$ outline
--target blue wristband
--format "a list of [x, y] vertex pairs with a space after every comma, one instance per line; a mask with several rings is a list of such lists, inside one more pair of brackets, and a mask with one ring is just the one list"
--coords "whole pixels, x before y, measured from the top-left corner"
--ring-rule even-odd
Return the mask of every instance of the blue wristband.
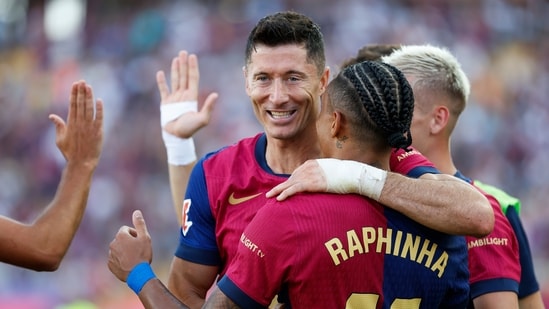
[[143, 262], [134, 267], [130, 272], [128, 276], [126, 281], [128, 286], [137, 294], [141, 291], [144, 285], [150, 280], [156, 278], [156, 277], [149, 263]]

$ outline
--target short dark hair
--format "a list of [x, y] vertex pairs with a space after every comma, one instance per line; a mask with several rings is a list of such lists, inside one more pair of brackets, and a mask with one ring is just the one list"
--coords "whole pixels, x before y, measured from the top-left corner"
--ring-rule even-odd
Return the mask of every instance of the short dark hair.
[[307, 51], [307, 59], [315, 64], [320, 74], [324, 71], [326, 61], [325, 59], [324, 40], [319, 26], [308, 17], [302, 14], [291, 11], [284, 12], [280, 12], [266, 16], [259, 20], [248, 36], [245, 54], [245, 64], [249, 63], [251, 56], [257, 45], [265, 45], [271, 47], [290, 44], [304, 45]]
[[398, 44], [369, 44], [364, 46], [357, 52], [356, 56], [346, 59], [341, 66], [341, 70], [353, 64], [359, 63], [365, 61], [381, 61], [381, 57], [390, 55], [393, 52], [402, 46]]

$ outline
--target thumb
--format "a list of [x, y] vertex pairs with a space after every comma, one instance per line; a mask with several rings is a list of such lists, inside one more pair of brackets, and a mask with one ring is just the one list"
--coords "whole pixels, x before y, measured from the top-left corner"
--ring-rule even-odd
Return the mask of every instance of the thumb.
[[132, 218], [133, 224], [137, 232], [137, 237], [145, 236], [149, 235], [144, 218], [140, 210], [134, 210]]
[[53, 114], [50, 114], [48, 118], [49, 118], [51, 122], [55, 125], [56, 130], [56, 134], [62, 133], [61, 132], [61, 130], [65, 127], [65, 123], [63, 119], [57, 115]]
[[206, 113], [206, 114], [208, 118], [211, 117], [215, 103], [216, 102], [218, 98], [218, 94], [216, 93], [211, 93], [206, 99], [204, 104], [200, 111], [202, 113]]

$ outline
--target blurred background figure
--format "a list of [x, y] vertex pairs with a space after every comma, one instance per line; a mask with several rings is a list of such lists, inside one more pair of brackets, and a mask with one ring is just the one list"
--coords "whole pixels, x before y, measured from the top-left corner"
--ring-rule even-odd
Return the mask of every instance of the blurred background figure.
[[457, 164], [466, 175], [499, 186], [523, 201], [521, 216], [531, 243], [536, 270], [547, 306], [549, 301], [549, 208], [544, 204], [549, 197], [549, 136], [544, 132], [549, 119], [549, 20], [549, 2], [542, 0], [431, 1], [413, 0], [347, 0], [335, 2], [327, 0], [248, 1], [244, 0], [168, 1], [121, 0], [117, 1], [69, 0], [1, 0], [0, 9], [0, 214], [24, 221], [32, 219], [55, 191], [64, 163], [54, 144], [55, 131], [46, 116], [51, 113], [66, 114], [67, 94], [74, 80], [85, 79], [105, 103], [105, 141], [100, 163], [94, 176], [87, 212], [61, 267], [57, 272], [37, 275], [30, 271], [0, 264], [0, 308], [62, 308], [71, 304], [88, 303], [100, 308], [142, 308], [136, 297], [115, 279], [105, 266], [109, 242], [119, 226], [127, 224], [133, 210], [142, 208], [154, 241], [154, 267], [163, 280], [176, 246], [177, 220], [174, 216], [169, 186], [165, 149], [160, 138], [159, 101], [155, 75], [182, 48], [200, 56], [201, 90], [203, 97], [214, 90], [220, 94], [210, 124], [194, 135], [198, 156], [261, 130], [242, 86], [234, 83], [242, 80], [243, 50], [247, 33], [258, 19], [276, 11], [292, 9], [308, 15], [320, 25], [325, 37], [328, 64], [336, 74], [339, 65], [367, 43], [432, 44], [447, 47], [460, 61], [472, 84], [472, 96], [453, 137], [452, 148]]

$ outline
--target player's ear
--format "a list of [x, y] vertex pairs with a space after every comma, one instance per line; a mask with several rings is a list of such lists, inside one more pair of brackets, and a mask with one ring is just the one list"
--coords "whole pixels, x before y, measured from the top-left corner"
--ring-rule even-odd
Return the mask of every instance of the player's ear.
[[328, 86], [330, 73], [330, 69], [327, 65], [324, 70], [320, 79], [320, 92], [322, 95], [325, 91], [327, 86]]
[[332, 114], [331, 125], [330, 134], [331, 132], [331, 137], [337, 137], [342, 131], [342, 127], [344, 119], [344, 116], [340, 111], [334, 110]]
[[450, 116], [450, 112], [448, 108], [443, 105], [441, 105], [434, 108], [430, 125], [432, 134], [437, 134], [444, 130], [447, 125], [449, 121]]

